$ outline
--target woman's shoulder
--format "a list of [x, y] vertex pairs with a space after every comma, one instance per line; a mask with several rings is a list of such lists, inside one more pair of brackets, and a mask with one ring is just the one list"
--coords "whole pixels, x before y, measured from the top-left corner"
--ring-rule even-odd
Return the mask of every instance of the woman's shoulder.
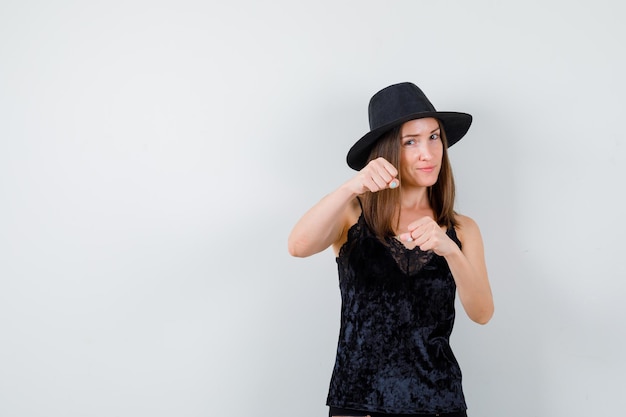
[[480, 233], [478, 224], [475, 220], [468, 216], [459, 213], [455, 213], [455, 217], [456, 227], [455, 227], [457, 234], [460, 239], [464, 235], [475, 235]]
[[333, 247], [336, 255], [338, 255], [340, 249], [347, 240], [349, 231], [358, 221], [362, 213], [361, 203], [358, 197], [356, 197], [349, 203], [344, 212], [343, 217], [343, 224], [342, 231], [340, 235], [337, 240], [333, 243]]
[[362, 204], [358, 196], [357, 198], [356, 196], [346, 209], [344, 216], [344, 231], [343, 229], [344, 238], [347, 239], [347, 235], [349, 230], [358, 222], [362, 214]]
[[458, 213], [455, 213], [455, 220], [459, 227], [461, 228], [465, 226], [466, 227], [478, 227], [477, 223], [470, 217], [466, 215]]

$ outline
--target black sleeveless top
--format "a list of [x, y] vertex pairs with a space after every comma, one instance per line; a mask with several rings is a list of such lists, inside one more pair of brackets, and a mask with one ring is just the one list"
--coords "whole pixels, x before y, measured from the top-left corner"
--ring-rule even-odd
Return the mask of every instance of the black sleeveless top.
[[[455, 316], [454, 304], [456, 287], [446, 260], [430, 251], [423, 252], [419, 248], [409, 249], [395, 238], [388, 238], [385, 244], [376, 238], [361, 215], [348, 233], [348, 237], [337, 258], [342, 303], [340, 331], [336, 358], [326, 405], [375, 412], [399, 414], [442, 413], [466, 410], [461, 381], [461, 371], [449, 344]], [[454, 228], [448, 228], [447, 235], [461, 247]]]

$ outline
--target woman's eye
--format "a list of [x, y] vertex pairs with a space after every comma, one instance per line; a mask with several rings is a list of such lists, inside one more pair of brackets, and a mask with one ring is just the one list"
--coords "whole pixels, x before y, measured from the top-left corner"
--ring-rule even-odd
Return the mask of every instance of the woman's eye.
[[432, 134], [430, 137], [431, 140], [435, 140], [439, 139], [439, 134]]
[[407, 139], [404, 143], [405, 146], [411, 146], [415, 144], [415, 140], [413, 139], [409, 139], [408, 141]]

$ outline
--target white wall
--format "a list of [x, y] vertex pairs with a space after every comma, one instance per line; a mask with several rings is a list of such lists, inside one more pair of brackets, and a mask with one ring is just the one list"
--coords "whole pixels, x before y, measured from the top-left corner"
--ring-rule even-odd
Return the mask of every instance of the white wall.
[[70, 1], [0, 1], [0, 417], [63, 416], [322, 416], [338, 330], [339, 297], [334, 259], [330, 251], [302, 260], [288, 257], [285, 240], [293, 224], [306, 209], [352, 174], [345, 164], [345, 152], [367, 129], [367, 100], [379, 87], [410, 80], [421, 86], [439, 109], [467, 111], [476, 118], [468, 136], [451, 150], [459, 190], [458, 209], [478, 221], [483, 232], [497, 312], [486, 327], [473, 324], [460, 312], [452, 342], [463, 369], [470, 415], [487, 417], [616, 415], [622, 411], [625, 335], [624, 196], [625, 35], [619, 0], [515, 2], [477, 1], [436, 2], [400, 1], [231, 2], [146, 0]]

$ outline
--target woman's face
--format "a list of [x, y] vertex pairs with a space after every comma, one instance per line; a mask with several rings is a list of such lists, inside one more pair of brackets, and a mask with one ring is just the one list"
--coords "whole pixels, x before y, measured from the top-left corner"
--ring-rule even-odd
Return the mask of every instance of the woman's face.
[[409, 121], [403, 124], [401, 130], [401, 153], [400, 158], [401, 162], [402, 186], [410, 185], [424, 187], [433, 186], [436, 182], [440, 173], [443, 151], [443, 143], [441, 137], [441, 132], [438, 121], [434, 118], [423, 118]]

